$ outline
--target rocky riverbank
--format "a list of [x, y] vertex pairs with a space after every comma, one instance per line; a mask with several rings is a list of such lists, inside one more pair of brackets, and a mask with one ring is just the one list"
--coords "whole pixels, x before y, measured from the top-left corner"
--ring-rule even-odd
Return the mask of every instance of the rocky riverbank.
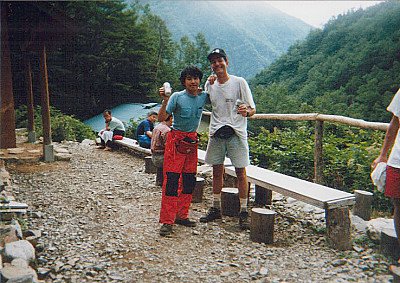
[[[389, 260], [378, 253], [377, 247], [361, 232], [354, 232], [354, 250], [343, 252], [335, 251], [327, 246], [324, 235], [324, 214], [321, 210], [275, 195], [272, 207], [277, 213], [274, 244], [268, 245], [250, 242], [248, 231], [240, 231], [236, 218], [226, 217], [220, 222], [208, 224], [200, 223], [194, 228], [175, 226], [173, 236], [168, 238], [160, 237], [158, 218], [161, 194], [161, 188], [155, 185], [155, 175], [144, 173], [144, 160], [122, 151], [103, 151], [86, 142], [80, 144], [71, 142], [63, 145], [72, 155], [71, 160], [52, 163], [19, 164], [14, 163], [7, 167], [12, 177], [15, 199], [28, 204], [29, 208], [37, 217], [27, 219], [27, 227], [41, 232], [39, 243], [41, 249], [36, 255], [36, 269], [45, 282], [263, 282], [389, 282], [392, 277], [388, 273]], [[210, 203], [210, 178], [206, 176], [205, 200], [201, 203], [192, 205], [191, 218], [197, 219], [205, 213]]]

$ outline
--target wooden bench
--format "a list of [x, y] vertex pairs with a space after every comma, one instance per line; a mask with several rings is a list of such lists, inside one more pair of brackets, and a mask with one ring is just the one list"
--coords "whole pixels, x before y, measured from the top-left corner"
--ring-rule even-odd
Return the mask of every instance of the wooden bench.
[[128, 149], [132, 150], [141, 154], [147, 156], [151, 155], [151, 150], [146, 148], [140, 147], [137, 141], [133, 139], [125, 137], [124, 136], [122, 140], [114, 140], [113, 142], [118, 145]]
[[[303, 180], [266, 169], [252, 165], [249, 165], [246, 169], [247, 178], [249, 183], [253, 183], [257, 187], [276, 192], [289, 197], [296, 199], [314, 206], [319, 207], [325, 210], [325, 215], [327, 231], [327, 238], [329, 243], [335, 248], [341, 250], [346, 250], [352, 248], [350, 229], [349, 207], [355, 203], [355, 195], [318, 184]], [[225, 161], [225, 173], [231, 176], [236, 177], [235, 169], [227, 158]], [[199, 150], [199, 162], [204, 162], [205, 151]]]

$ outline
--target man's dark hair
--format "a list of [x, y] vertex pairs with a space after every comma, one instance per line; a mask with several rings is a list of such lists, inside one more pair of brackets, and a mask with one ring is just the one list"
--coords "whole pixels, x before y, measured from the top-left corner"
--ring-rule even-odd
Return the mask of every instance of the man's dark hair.
[[165, 121], [165, 122], [170, 120], [173, 116], [172, 114], [169, 114], [164, 121]]
[[111, 115], [111, 110], [107, 109], [103, 111], [103, 114], [107, 114]]
[[185, 88], [185, 80], [187, 76], [198, 77], [200, 80], [201, 82], [203, 75], [203, 74], [201, 70], [197, 67], [193, 65], [189, 66], [188, 66], [183, 69], [180, 76], [180, 81], [183, 87], [184, 86]]
[[154, 111], [151, 111], [147, 113], [147, 117], [149, 117], [153, 115], [158, 115], [158, 113]]

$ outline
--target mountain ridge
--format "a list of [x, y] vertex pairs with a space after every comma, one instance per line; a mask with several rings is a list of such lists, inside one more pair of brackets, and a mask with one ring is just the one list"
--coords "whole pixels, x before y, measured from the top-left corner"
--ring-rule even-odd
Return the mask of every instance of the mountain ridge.
[[265, 68], [286, 51], [296, 41], [304, 39], [313, 27], [296, 18], [292, 17], [264, 2], [258, 1], [168, 1], [140, 0], [141, 4], [148, 4], [152, 12], [164, 20], [173, 37], [177, 41], [186, 34], [191, 40], [200, 32], [204, 34], [207, 41], [211, 48], [217, 47], [225, 49], [230, 60], [230, 72], [246, 78], [252, 77]]

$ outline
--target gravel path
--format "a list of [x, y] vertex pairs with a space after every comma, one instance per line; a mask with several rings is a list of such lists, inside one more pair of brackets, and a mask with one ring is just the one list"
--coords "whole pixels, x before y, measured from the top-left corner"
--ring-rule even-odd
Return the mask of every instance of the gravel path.
[[[155, 186], [155, 174], [144, 174], [144, 160], [122, 151], [107, 152], [90, 146], [76, 143], [67, 143], [66, 146], [72, 154], [72, 161], [49, 164], [30, 165], [29, 170], [23, 166], [13, 166], [9, 168], [16, 188], [14, 193], [17, 200], [27, 203], [31, 211], [40, 217], [28, 219], [28, 228], [41, 230], [44, 250], [37, 254], [39, 273], [49, 273], [44, 282], [280, 282], [388, 282], [391, 276], [387, 275], [387, 260], [378, 254], [371, 243], [360, 244], [356, 250], [342, 253], [331, 249], [325, 243], [324, 234], [316, 233], [324, 227], [323, 217], [301, 211], [282, 198], [277, 198], [272, 208], [278, 212], [275, 228], [275, 243], [271, 245], [254, 243], [249, 240], [249, 232], [238, 230], [237, 219], [226, 217], [220, 222], [208, 224], [200, 223], [194, 228], [175, 226], [173, 237], [161, 238], [158, 233], [160, 225], [158, 221], [161, 193], [160, 187]], [[206, 212], [210, 200], [211, 188], [207, 184], [204, 203], [192, 205], [191, 218], [197, 219]]]

